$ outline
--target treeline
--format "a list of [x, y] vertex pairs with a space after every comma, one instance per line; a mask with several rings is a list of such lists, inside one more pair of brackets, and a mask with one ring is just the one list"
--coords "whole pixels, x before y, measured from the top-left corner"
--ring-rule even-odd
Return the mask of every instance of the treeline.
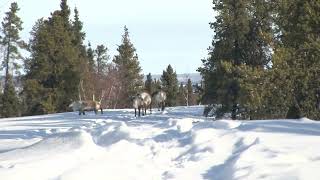
[[[75, 100], [91, 100], [94, 98], [99, 101], [102, 97], [102, 106], [105, 108], [126, 108], [131, 107], [130, 97], [144, 90], [149, 91], [151, 94], [161, 88], [167, 92], [169, 100], [168, 105], [172, 106], [189, 104], [190, 105], [195, 104], [195, 95], [194, 91], [190, 90], [192, 86], [191, 82], [186, 86], [179, 87], [176, 74], [170, 65], [163, 73], [161, 80], [155, 80], [149, 75], [147, 81], [143, 83], [143, 77], [142, 70], [139, 63], [139, 59], [134, 46], [130, 40], [128, 28], [124, 26], [124, 31], [121, 44], [117, 49], [117, 54], [111, 59], [107, 46], [102, 44], [94, 48], [90, 44], [86, 45], [84, 42], [86, 34], [83, 30], [83, 23], [79, 18], [79, 13], [77, 9], [74, 9], [74, 16], [71, 18], [71, 11], [66, 0], [61, 0], [60, 9], [55, 11], [47, 18], [41, 18], [34, 25], [30, 34], [30, 38], [28, 42], [24, 42], [19, 35], [22, 29], [22, 20], [17, 15], [19, 8], [17, 3], [12, 3], [9, 10], [5, 15], [0, 30], [0, 48], [1, 68], [5, 73], [5, 82], [0, 87], [0, 117], [11, 117], [25, 115], [34, 115], [70, 111], [69, 104]], [[13, 80], [19, 78], [22, 85], [18, 90]], [[28, 51], [30, 55], [27, 59], [21, 55], [21, 51]], [[19, 72], [24, 72], [22, 76]]]
[[203, 66], [199, 68], [204, 80], [202, 101], [215, 108], [215, 113], [219, 118], [230, 112], [232, 119], [258, 119], [295, 118], [306, 117], [320, 120], [320, 0], [278, 0], [274, 1], [264, 0], [213, 0], [213, 9], [216, 13], [215, 21], [209, 24], [215, 33], [209, 50], [209, 57], [203, 60]]

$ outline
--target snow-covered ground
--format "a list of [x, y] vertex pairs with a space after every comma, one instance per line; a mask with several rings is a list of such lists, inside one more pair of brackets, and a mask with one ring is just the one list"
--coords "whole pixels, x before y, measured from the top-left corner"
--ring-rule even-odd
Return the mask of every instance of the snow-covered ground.
[[315, 122], [307, 119], [293, 120], [236, 121], [224, 120], [215, 121], [201, 117], [203, 107], [177, 107], [175, 108], [167, 108], [165, 112], [154, 111], [152, 115], [139, 118], [135, 118], [132, 110], [105, 110], [104, 115], [95, 115], [91, 112], [84, 116], [80, 116], [76, 113], [67, 113], [7, 119], [0, 119], [0, 180], [7, 180], [131, 180], [146, 180], [169, 179], [194, 180], [200, 179], [227, 180], [235, 179], [240, 180], [276, 179], [291, 180], [303, 179], [308, 180], [320, 180], [320, 122]]

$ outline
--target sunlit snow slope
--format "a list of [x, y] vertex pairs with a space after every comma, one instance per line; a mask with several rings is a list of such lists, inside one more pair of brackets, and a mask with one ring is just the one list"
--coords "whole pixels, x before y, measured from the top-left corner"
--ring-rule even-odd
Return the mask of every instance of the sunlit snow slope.
[[261, 179], [270, 180], [296, 180], [300, 179], [309, 180], [320, 180], [320, 123], [306, 119], [294, 120], [233, 121], [229, 120], [214, 121], [201, 117], [203, 107], [197, 106], [195, 107], [185, 107], [167, 108], [165, 112], [159, 112], [154, 110], [152, 115], [139, 118], [135, 118], [132, 110], [105, 110], [103, 115], [90, 113], [84, 116], [80, 116], [76, 113], [66, 113], [18, 118], [0, 119], [0, 180], [147, 180], [170, 179], [193, 180], [201, 179], [224, 180], [257, 180]]

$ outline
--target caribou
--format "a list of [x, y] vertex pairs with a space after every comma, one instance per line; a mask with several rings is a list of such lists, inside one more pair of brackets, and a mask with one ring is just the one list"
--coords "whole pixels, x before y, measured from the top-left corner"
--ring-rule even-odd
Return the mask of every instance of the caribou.
[[93, 100], [82, 100], [74, 101], [68, 106], [70, 107], [74, 110], [72, 111], [79, 111], [79, 115], [83, 114], [84, 115], [85, 115], [85, 111], [94, 111], [96, 115], [99, 109], [101, 112], [101, 114], [103, 114], [103, 110], [101, 104], [102, 97], [100, 100], [101, 101], [96, 101], [93, 95]]
[[151, 96], [146, 92], [142, 92], [133, 97], [133, 107], [135, 110], [135, 118], [137, 115], [137, 109], [139, 118], [141, 114], [141, 109], [142, 111], [142, 115], [146, 115], [147, 113], [147, 108], [150, 108], [150, 115], [152, 111], [151, 108]]
[[79, 111], [79, 115], [83, 114], [84, 115], [85, 115], [85, 111], [94, 111], [96, 115], [99, 110], [101, 111], [101, 114], [103, 114], [103, 110], [101, 104], [103, 98], [105, 93], [103, 90], [99, 101], [95, 100], [95, 97], [93, 93], [92, 100], [82, 100], [80, 91], [80, 87], [83, 92], [83, 94], [85, 94], [84, 92], [83, 85], [83, 81], [81, 81], [78, 88], [79, 88], [79, 100], [73, 102], [68, 106], [74, 110], [72, 111]]
[[159, 112], [161, 107], [161, 111], [164, 111], [165, 107], [165, 102], [167, 97], [166, 94], [163, 90], [162, 90], [155, 92], [152, 97], [153, 97], [153, 101], [156, 106], [158, 107], [158, 110]]

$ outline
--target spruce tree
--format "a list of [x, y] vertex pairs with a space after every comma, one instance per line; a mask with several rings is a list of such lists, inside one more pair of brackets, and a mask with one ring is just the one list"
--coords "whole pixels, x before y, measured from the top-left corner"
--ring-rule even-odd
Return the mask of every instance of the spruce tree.
[[149, 94], [153, 94], [155, 91], [155, 87], [152, 77], [151, 73], [150, 73], [146, 76], [145, 87], [145, 91], [149, 93]]
[[187, 104], [188, 106], [193, 105], [195, 105], [195, 96], [193, 91], [193, 87], [190, 77], [187, 82], [186, 89], [187, 87], [187, 96], [186, 94], [187, 98]]
[[106, 46], [102, 45], [98, 45], [96, 49], [94, 51], [95, 69], [94, 74], [93, 72], [94, 78], [94, 83], [93, 81], [94, 87], [94, 93], [96, 96], [101, 95], [103, 91], [107, 88], [106, 85], [107, 84], [106, 80], [110, 69], [108, 69], [109, 67], [108, 61], [110, 58], [110, 56], [108, 54], [108, 49]]
[[222, 115], [227, 112], [231, 112], [232, 120], [238, 117], [240, 109], [246, 108], [243, 104], [251, 105], [242, 98], [245, 91], [247, 84], [240, 84], [248, 76], [241, 71], [243, 66], [248, 66], [251, 68], [258, 68], [263, 69], [270, 64], [270, 42], [272, 38], [270, 34], [272, 31], [270, 18], [270, 14], [264, 10], [264, 6], [268, 6], [267, 1], [240, 0], [236, 1], [224, 0], [215, 0], [213, 9], [217, 12], [216, 21], [210, 24], [211, 28], [216, 32], [213, 40], [212, 45], [209, 49], [209, 57], [203, 60], [203, 67], [199, 68], [204, 80], [204, 93], [202, 99], [205, 104], [212, 104], [221, 105], [219, 111]]
[[239, 100], [239, 91], [240, 91], [237, 72], [233, 71], [233, 67], [241, 65], [244, 61], [245, 56], [244, 51], [246, 40], [245, 35], [249, 32], [248, 15], [246, 12], [246, 8], [249, 2], [245, 0], [232, 1], [226, 0], [215, 0], [213, 9], [217, 12], [216, 21], [210, 24], [212, 29], [216, 32], [212, 43], [212, 47], [209, 48], [209, 58], [204, 60], [203, 59], [204, 67], [200, 68], [199, 70], [203, 76], [205, 81], [205, 95], [206, 103], [215, 104], [222, 104], [221, 112], [232, 112], [232, 119], [236, 119], [237, 111]]
[[[67, 15], [69, 15], [68, 10], [69, 9], [65, 3], [67, 1], [62, 1], [61, 4], [62, 9], [59, 11], [55, 11], [48, 20], [41, 20], [35, 25], [31, 34], [30, 46], [31, 58], [26, 64], [26, 71], [24, 91], [26, 97], [35, 98], [33, 99], [27, 99], [31, 101], [28, 108], [30, 113], [38, 114], [58, 112], [63, 112], [67, 110], [72, 98], [73, 99], [78, 99], [78, 87], [81, 75], [80, 74], [79, 58], [80, 54], [79, 47], [74, 44], [74, 33], [71, 28], [72, 26]], [[34, 94], [41, 95], [38, 97]]]
[[168, 65], [167, 69], [164, 71], [163, 72], [162, 77], [161, 75], [161, 80], [163, 89], [167, 94], [167, 105], [169, 106], [173, 106], [177, 105], [177, 101], [178, 85], [177, 75], [176, 73], [171, 66], [172, 65]]
[[154, 91], [158, 91], [162, 89], [161, 80], [157, 79], [154, 79], [153, 81], [154, 87]]
[[106, 46], [102, 45], [98, 45], [95, 51], [96, 63], [96, 71], [98, 75], [98, 77], [102, 77], [105, 73], [106, 75], [107, 67], [107, 62], [110, 58], [110, 56], [106, 53], [108, 52], [108, 48]]
[[[93, 53], [92, 51], [92, 56], [88, 54], [87, 55], [87, 50], [83, 42], [86, 34], [83, 31], [83, 24], [80, 20], [79, 16], [79, 12], [77, 8], [75, 8], [74, 11], [74, 17], [72, 23], [72, 27], [73, 41], [72, 41], [75, 47], [77, 47], [79, 52], [79, 56], [77, 60], [78, 61], [76, 65], [77, 65], [80, 70], [81, 68], [80, 74], [80, 78], [81, 88], [79, 88], [80, 92], [78, 93], [80, 94], [82, 99], [87, 99], [87, 96], [91, 96], [94, 92], [95, 87], [94, 89], [95, 83], [96, 81], [94, 77], [95, 77], [93, 61]], [[67, 15], [68, 13], [68, 6], [67, 8], [65, 4], [60, 6], [65, 7], [61, 9], [65, 9]], [[81, 91], [83, 90], [84, 92]]]
[[74, 19], [72, 23], [72, 29], [74, 36], [74, 38], [73, 43], [81, 49], [81, 52], [82, 54], [85, 49], [83, 42], [85, 38], [85, 34], [82, 30], [83, 28], [83, 24], [80, 20], [79, 16], [79, 12], [76, 7], [74, 10]]
[[82, 69], [81, 74], [81, 78], [82, 80], [84, 76], [87, 76], [87, 71], [89, 71], [89, 61], [87, 55], [86, 48], [83, 42], [85, 38], [85, 34], [82, 29], [83, 29], [83, 23], [80, 21], [79, 16], [79, 12], [76, 7], [74, 10], [74, 18], [72, 24], [72, 32], [71, 30], [72, 36], [72, 42], [74, 46], [78, 48], [79, 54], [78, 61], [77, 65]]
[[95, 66], [94, 57], [95, 59], [94, 55], [94, 51], [91, 46], [91, 44], [89, 41], [88, 46], [86, 51], [89, 65], [90, 69], [90, 72], [94, 72], [96, 67]]
[[19, 8], [17, 3], [11, 3], [10, 11], [6, 12], [2, 24], [1, 33], [3, 34], [2, 38], [0, 35], [0, 45], [5, 48], [5, 53], [4, 60], [2, 66], [5, 70], [5, 75], [4, 90], [2, 100], [2, 116], [7, 117], [15, 116], [19, 115], [19, 103], [17, 95], [15, 91], [15, 88], [13, 80], [13, 75], [9, 73], [12, 70], [16, 70], [17, 72], [20, 67], [17, 61], [22, 59], [19, 49], [25, 48], [24, 43], [21, 39], [19, 34], [22, 29], [22, 23], [21, 19], [17, 15]]
[[124, 29], [124, 33], [122, 37], [122, 44], [117, 48], [118, 54], [114, 57], [113, 61], [117, 69], [118, 78], [119, 84], [120, 82], [118, 101], [118, 107], [130, 107], [131, 102], [129, 97], [135, 95], [143, 89], [143, 76], [141, 73], [141, 68], [138, 59], [138, 55], [136, 54], [136, 50], [130, 40], [129, 35], [128, 29], [125, 25]]
[[[72, 24], [70, 22], [70, 14], [71, 12], [67, 2], [67, 0], [61, 0], [60, 5], [60, 11], [58, 13], [59, 15], [62, 19], [63, 24], [67, 31], [71, 33], [73, 32], [71, 31], [70, 31], [72, 27]], [[75, 12], [75, 16], [77, 16], [77, 12]]]
[[186, 91], [184, 87], [183, 83], [180, 83], [179, 88], [177, 95], [177, 105], [181, 106], [185, 106], [187, 101], [186, 98]]
[[[283, 90], [276, 94], [287, 98], [281, 103], [285, 104], [287, 109], [284, 109], [281, 114], [289, 118], [296, 118], [304, 116], [314, 119], [320, 119], [319, 105], [320, 99], [320, 82], [319, 78], [320, 72], [320, 61], [319, 63], [320, 55], [320, 40], [319, 28], [320, 26], [320, 15], [319, 17], [320, 2], [315, 0], [309, 0], [305, 1], [301, 0], [295, 1], [283, 1], [279, 5], [278, 14], [276, 23], [278, 28], [279, 42], [277, 45], [277, 50], [274, 55], [273, 68], [272, 75], [278, 79], [274, 78], [273, 86]], [[281, 102], [275, 101], [273, 105], [275, 106], [279, 106]]]
[[20, 114], [20, 103], [16, 93], [15, 87], [11, 76], [10, 73], [7, 78], [6, 76], [6, 84], [4, 88], [4, 92], [2, 96], [2, 106], [1, 113], [3, 117], [12, 117], [19, 116]]

